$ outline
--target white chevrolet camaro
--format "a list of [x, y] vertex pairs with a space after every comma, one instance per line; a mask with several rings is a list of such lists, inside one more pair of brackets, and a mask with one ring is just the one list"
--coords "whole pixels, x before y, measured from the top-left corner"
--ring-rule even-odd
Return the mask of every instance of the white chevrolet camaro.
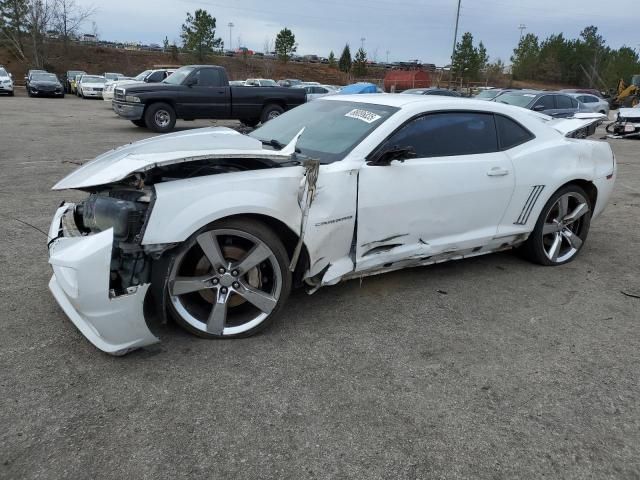
[[228, 128], [208, 128], [156, 137], [110, 151], [85, 164], [58, 183], [53, 189], [80, 189], [90, 194], [82, 203], [61, 205], [50, 227], [49, 254], [54, 273], [49, 288], [70, 319], [97, 348], [117, 355], [158, 341], [152, 326], [171, 317], [191, 332], [206, 338], [243, 337], [265, 328], [283, 307], [293, 286], [305, 287], [310, 291], [345, 280], [410, 267], [475, 256], [516, 247], [535, 264], [561, 265], [574, 259], [585, 243], [591, 222], [603, 211], [613, 189], [616, 171], [615, 157], [607, 143], [585, 139], [603, 117], [597, 114], [579, 114], [579, 118], [556, 120], [532, 111], [491, 102], [405, 95], [330, 96], [298, 107], [245, 136]]

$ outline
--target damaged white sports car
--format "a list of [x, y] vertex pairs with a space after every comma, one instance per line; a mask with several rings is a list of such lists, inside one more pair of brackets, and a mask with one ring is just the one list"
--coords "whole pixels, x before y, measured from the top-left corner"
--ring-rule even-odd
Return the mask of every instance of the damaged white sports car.
[[54, 189], [80, 189], [90, 194], [81, 204], [63, 204], [55, 214], [49, 234], [50, 263], [54, 272], [49, 288], [70, 319], [96, 347], [117, 355], [159, 341], [151, 331], [155, 321], [165, 321], [169, 315], [189, 331], [207, 338], [245, 337], [265, 328], [282, 308], [293, 286], [306, 286], [310, 291], [348, 279], [408, 267], [485, 254], [518, 246], [533, 262], [556, 266], [572, 260], [583, 246], [591, 221], [603, 211], [613, 189], [617, 165], [608, 143], [580, 139], [601, 116], [557, 120], [531, 111], [491, 102], [402, 95], [330, 96], [296, 108], [245, 136], [227, 128], [207, 128], [153, 138], [115, 149], [82, 166], [57, 184]]

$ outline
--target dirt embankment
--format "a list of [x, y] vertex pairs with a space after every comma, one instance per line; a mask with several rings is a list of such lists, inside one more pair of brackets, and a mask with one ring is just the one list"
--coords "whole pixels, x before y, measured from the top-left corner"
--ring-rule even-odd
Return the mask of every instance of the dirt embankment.
[[[346, 84], [354, 79], [323, 64], [312, 64], [291, 62], [287, 63], [263, 58], [210, 56], [202, 63], [189, 54], [179, 54], [175, 57], [168, 53], [158, 52], [138, 51], [95, 46], [69, 45], [66, 49], [61, 45], [52, 44], [49, 48], [46, 69], [60, 75], [69, 70], [82, 70], [95, 74], [107, 72], [117, 72], [132, 76], [146, 69], [161, 66], [177, 66], [200, 63], [220, 65], [226, 68], [231, 80], [259, 77], [279, 79], [284, 78], [296, 78], [306, 81], [315, 81], [328, 84]], [[33, 67], [27, 63], [20, 62], [6, 49], [0, 46], [0, 65], [6, 66], [20, 84], [27, 70]], [[385, 73], [384, 69], [370, 69], [366, 79], [382, 79]]]

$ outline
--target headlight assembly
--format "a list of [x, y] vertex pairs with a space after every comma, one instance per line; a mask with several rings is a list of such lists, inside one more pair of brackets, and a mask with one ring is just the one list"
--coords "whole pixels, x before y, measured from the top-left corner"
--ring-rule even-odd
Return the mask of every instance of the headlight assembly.
[[131, 103], [140, 103], [141, 101], [140, 97], [127, 95], [125, 98], [125, 101]]

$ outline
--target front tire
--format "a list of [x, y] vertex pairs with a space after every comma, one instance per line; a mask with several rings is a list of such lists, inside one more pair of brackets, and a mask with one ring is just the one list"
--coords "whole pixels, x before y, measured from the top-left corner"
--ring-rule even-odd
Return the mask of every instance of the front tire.
[[565, 264], [573, 260], [582, 248], [589, 232], [592, 208], [587, 194], [582, 188], [576, 185], [568, 185], [557, 191], [544, 206], [533, 231], [523, 246], [522, 251], [525, 257], [534, 262], [546, 266], [556, 266]]
[[169, 133], [175, 126], [176, 120], [177, 120], [175, 111], [169, 104], [163, 103], [154, 103], [147, 108], [144, 115], [144, 119], [147, 127], [151, 130], [158, 133]]
[[287, 252], [279, 238], [265, 225], [259, 222], [237, 219], [231, 219], [218, 222], [199, 231], [183, 244], [175, 258], [171, 269], [166, 293], [170, 311], [178, 324], [195, 335], [205, 338], [237, 338], [251, 336], [267, 327], [282, 308], [291, 291], [292, 280]]

